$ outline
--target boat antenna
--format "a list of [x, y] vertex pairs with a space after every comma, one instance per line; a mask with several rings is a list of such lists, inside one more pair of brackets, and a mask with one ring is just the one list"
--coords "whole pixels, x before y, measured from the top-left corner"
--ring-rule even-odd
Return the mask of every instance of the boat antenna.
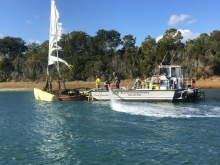
[[167, 51], [161, 63], [162, 66], [162, 62], [163, 63], [166, 56], [168, 52], [169, 51]]

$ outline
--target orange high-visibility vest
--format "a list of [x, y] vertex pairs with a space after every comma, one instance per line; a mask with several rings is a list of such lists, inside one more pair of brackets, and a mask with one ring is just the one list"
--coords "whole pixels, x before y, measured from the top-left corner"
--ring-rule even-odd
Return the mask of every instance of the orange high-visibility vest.
[[191, 87], [195, 87], [194, 81], [195, 80], [191, 79]]

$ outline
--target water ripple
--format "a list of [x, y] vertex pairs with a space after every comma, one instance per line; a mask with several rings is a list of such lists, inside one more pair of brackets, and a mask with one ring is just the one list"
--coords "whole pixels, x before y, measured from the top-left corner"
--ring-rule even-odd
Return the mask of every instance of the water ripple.
[[24, 92], [0, 92], [0, 101], [4, 100], [1, 105], [0, 114], [0, 164], [215, 164], [220, 161], [220, 148], [219, 139], [220, 133], [219, 129], [220, 125], [219, 115], [220, 113], [219, 102], [213, 101], [187, 104], [179, 103], [134, 103], [90, 102], [48, 102], [38, 101], [34, 99], [33, 92], [28, 91]]

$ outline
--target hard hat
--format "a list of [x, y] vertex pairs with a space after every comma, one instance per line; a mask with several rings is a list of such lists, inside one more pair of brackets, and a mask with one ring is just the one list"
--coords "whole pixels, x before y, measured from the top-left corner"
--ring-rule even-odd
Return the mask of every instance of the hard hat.
[[112, 81], [112, 79], [109, 79], [109, 81]]

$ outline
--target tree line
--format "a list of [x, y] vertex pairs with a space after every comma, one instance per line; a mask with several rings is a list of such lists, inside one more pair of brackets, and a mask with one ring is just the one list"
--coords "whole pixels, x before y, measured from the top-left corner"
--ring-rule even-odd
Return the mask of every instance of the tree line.
[[[113, 30], [108, 31], [103, 29], [97, 31], [95, 36], [90, 36], [86, 33], [81, 31], [72, 31], [71, 33], [63, 34], [58, 44], [63, 49], [59, 51], [59, 57], [63, 59], [73, 66], [71, 70], [63, 64], [60, 64], [60, 73], [65, 79], [70, 81], [77, 80], [93, 80], [97, 74], [103, 80], [111, 77], [113, 72], [118, 73], [122, 79], [141, 78], [146, 78], [158, 72], [158, 66], [162, 61], [166, 53], [165, 62], [178, 65], [185, 66], [185, 72], [189, 78], [207, 78], [211, 76], [218, 75], [219, 77], [220, 61], [220, 31], [215, 30], [209, 34], [203, 33], [197, 38], [183, 43], [180, 40], [183, 39], [181, 32], [173, 28], [171, 28], [165, 32], [162, 38], [158, 42], [149, 35], [145, 38], [140, 47], [136, 46], [136, 38], [132, 35], [125, 35], [122, 39], [120, 32]], [[47, 40], [41, 44], [33, 43], [26, 45], [25, 41], [20, 38], [6, 36], [0, 40], [0, 82], [7, 81], [26, 81], [45, 80], [48, 60], [49, 41]], [[50, 68], [50, 73], [54, 80], [59, 78], [58, 73], [54, 64]]]

